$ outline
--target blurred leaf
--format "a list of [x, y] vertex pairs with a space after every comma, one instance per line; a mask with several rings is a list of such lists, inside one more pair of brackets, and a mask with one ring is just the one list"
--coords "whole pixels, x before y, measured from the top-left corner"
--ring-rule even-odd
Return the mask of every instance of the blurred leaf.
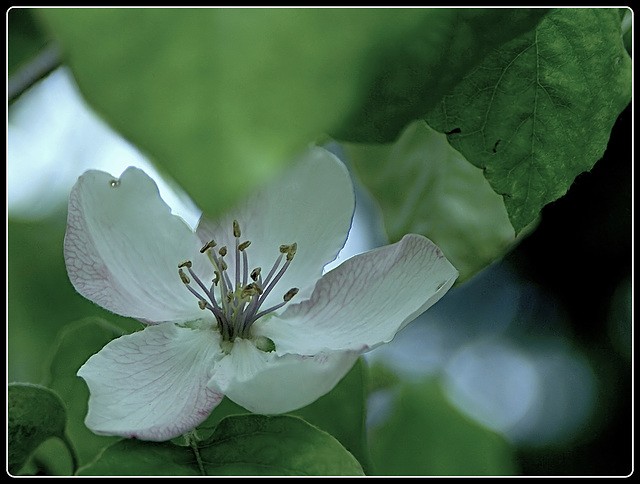
[[503, 438], [472, 421], [450, 406], [443, 396], [439, 386], [434, 382], [419, 384], [404, 384], [401, 389], [390, 418], [379, 427], [371, 430], [371, 452], [377, 474], [386, 475], [461, 476], [512, 475], [517, 473], [513, 450]]
[[45, 46], [48, 41], [37, 22], [34, 20], [31, 9], [21, 8], [11, 8], [7, 13], [7, 25], [8, 29], [7, 46], [7, 64], [8, 74], [11, 75], [21, 66], [36, 55]]
[[503, 255], [516, 239], [502, 200], [491, 188], [479, 169], [471, 165], [447, 143], [445, 135], [437, 133], [429, 128], [424, 122], [418, 121], [408, 127], [396, 143], [389, 145], [366, 145], [344, 144], [348, 158], [359, 178], [370, 191], [381, 208], [387, 233], [392, 242], [399, 240], [405, 233], [419, 233], [429, 238], [438, 245], [460, 273], [458, 283], [463, 282]]
[[40, 14], [61, 40], [77, 81], [86, 98], [114, 127], [166, 169], [191, 195], [201, 208], [211, 213], [218, 211], [282, 168], [289, 160], [341, 117], [350, 104], [356, 87], [359, 57], [373, 32], [384, 25], [382, 15], [362, 10], [296, 9], [91, 9], [38, 10]]
[[[405, 27], [403, 35], [391, 42], [377, 45], [377, 62], [369, 66], [370, 72], [365, 81], [364, 98], [355, 112], [343, 125], [342, 129], [332, 133], [337, 139], [354, 142], [376, 143], [386, 143], [394, 141], [407, 124], [429, 112], [482, 58], [503, 44], [532, 29], [548, 10], [515, 8], [509, 9], [445, 8], [428, 10], [428, 15], [423, 14], [424, 10], [411, 11], [416, 18], [415, 23]], [[386, 9], [383, 15], [390, 15]]]
[[[362, 475], [362, 470], [356, 459], [341, 446], [334, 438], [297, 417], [287, 416], [240, 415], [223, 418], [210, 438], [198, 444], [201, 461], [207, 475]], [[80, 475], [200, 475], [199, 466], [192, 449], [168, 443], [154, 443], [131, 440], [122, 440], [106, 449], [97, 460], [81, 470]]]
[[620, 19], [617, 9], [557, 9], [548, 14], [535, 29], [500, 47], [480, 62], [456, 88], [427, 117], [427, 123], [439, 131], [449, 133], [449, 142], [472, 163], [481, 168], [496, 193], [503, 195], [509, 218], [517, 233], [537, 216], [544, 205], [560, 197], [567, 191], [578, 174], [591, 169], [604, 152], [615, 120], [631, 98], [631, 64], [621, 40]]
[[108, 437], [96, 435], [85, 426], [84, 421], [87, 412], [89, 393], [86, 383], [76, 375], [77, 371], [88, 359], [92, 355], [96, 353], [111, 340], [120, 336], [124, 332], [99, 318], [88, 318], [68, 325], [60, 332], [53, 346], [54, 350], [48, 367], [49, 373], [47, 380], [47, 385], [58, 393], [66, 404], [69, 417], [67, 428], [67, 434], [76, 446], [79, 460], [81, 465], [93, 459], [102, 448], [117, 440], [117, 437]]
[[66, 223], [66, 214], [62, 213], [36, 223], [23, 223], [10, 219], [7, 228], [8, 241], [7, 277], [8, 307], [8, 369], [10, 381], [25, 381], [42, 383], [44, 367], [51, 352], [52, 344], [61, 329], [70, 322], [91, 315], [108, 315], [109, 319], [126, 329], [133, 329], [137, 325], [133, 320], [111, 314], [79, 295], [69, 281], [66, 271], [62, 249]]
[[[336, 131], [342, 125], [341, 134], [356, 132], [370, 140], [377, 138], [381, 116], [385, 136], [395, 135], [415, 114], [423, 114], [478, 55], [534, 25], [545, 10], [539, 10], [353, 9], [38, 9], [42, 18], [62, 42], [69, 63], [86, 98], [119, 131], [167, 170], [180, 185], [186, 188], [203, 211], [213, 214], [232, 203], [265, 179], [276, 174], [296, 154], [323, 133]], [[453, 70], [449, 77], [425, 84], [424, 76], [433, 77], [434, 68]], [[397, 72], [403, 79], [388, 78], [391, 58], [403, 64]], [[406, 107], [417, 99], [421, 101], [417, 113]], [[416, 79], [411, 75], [418, 59], [420, 68]], [[393, 119], [384, 114], [390, 109], [394, 111]], [[374, 119], [375, 125], [358, 128]], [[387, 86], [382, 92], [378, 87], [381, 82]], [[381, 105], [369, 106], [381, 98]]]
[[[351, 370], [338, 384], [333, 390], [304, 408], [291, 412], [291, 415], [299, 416], [311, 424], [330, 434], [335, 438], [350, 452], [356, 457], [366, 471], [368, 470], [369, 460], [365, 423], [366, 415], [365, 387], [366, 371], [366, 366], [363, 360], [359, 359]], [[230, 415], [243, 414], [249, 414], [246, 410], [225, 397], [222, 402], [215, 408], [210, 416], [198, 429], [198, 433], [203, 437], [207, 437], [207, 429], [212, 429], [224, 418]]]
[[33, 451], [43, 442], [52, 437], [58, 437], [66, 441], [65, 434], [66, 413], [64, 405], [58, 396], [50, 389], [37, 385], [18, 383], [13, 383], [8, 385], [8, 468], [10, 473], [15, 475], [23, 466]]

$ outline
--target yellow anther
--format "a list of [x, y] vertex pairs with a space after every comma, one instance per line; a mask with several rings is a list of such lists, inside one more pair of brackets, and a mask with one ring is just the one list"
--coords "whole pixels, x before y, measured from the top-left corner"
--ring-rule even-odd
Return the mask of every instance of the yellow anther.
[[257, 292], [253, 284], [249, 284], [249, 285], [244, 286], [241, 291], [241, 297], [242, 299], [249, 298], [255, 295]]
[[207, 305], [207, 303], [204, 299], [198, 301], [199, 308], [202, 310], [206, 309]]
[[216, 244], [214, 240], [207, 242], [200, 250], [201, 253], [203, 253], [207, 251], [207, 250], [216, 246]]
[[192, 266], [192, 265], [191, 261], [184, 261], [178, 265], [178, 268], [182, 268], [184, 267], [191, 268]]
[[250, 276], [253, 281], [257, 281], [258, 277], [259, 277], [261, 272], [261, 268], [260, 267], [256, 267], [258, 268], [253, 269], [250, 275]]
[[287, 302], [291, 300], [299, 291], [299, 289], [297, 288], [291, 288], [284, 296], [284, 301]]
[[292, 260], [297, 250], [297, 243], [293, 243], [290, 247], [289, 245], [289, 250], [287, 251], [287, 255], [286, 257], [288, 261]]
[[227, 253], [227, 247], [225, 246], [223, 246], [219, 249], [219, 253], [221, 257], [224, 257]]
[[241, 236], [241, 232], [239, 224], [237, 220], [234, 220], [233, 223], [233, 233], [234, 237], [238, 238]]
[[243, 251], [251, 245], [251, 243], [250, 241], [246, 241], [240, 244], [239, 243], [238, 249], [239, 251]]

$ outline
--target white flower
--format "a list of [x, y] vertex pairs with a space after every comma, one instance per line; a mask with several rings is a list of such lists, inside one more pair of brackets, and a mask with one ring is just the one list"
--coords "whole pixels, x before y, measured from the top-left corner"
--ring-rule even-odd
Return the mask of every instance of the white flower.
[[390, 340], [403, 327], [437, 301], [453, 285], [458, 273], [433, 243], [420, 235], [407, 235], [397, 243], [357, 255], [322, 276], [323, 266], [334, 259], [346, 240], [354, 208], [354, 191], [345, 165], [326, 150], [314, 147], [271, 185], [253, 195], [242, 205], [215, 222], [202, 217], [195, 232], [163, 202], [152, 179], [139, 169], [129, 168], [117, 179], [101, 171], [84, 172], [70, 193], [65, 259], [70, 280], [80, 294], [112, 312], [147, 323], [144, 330], [115, 339], [87, 361], [78, 372], [91, 390], [86, 425], [96, 433], [159, 441], [173, 438], [198, 426], [225, 395], [251, 412], [268, 414], [289, 412], [308, 404], [330, 391], [351, 367], [360, 354]]

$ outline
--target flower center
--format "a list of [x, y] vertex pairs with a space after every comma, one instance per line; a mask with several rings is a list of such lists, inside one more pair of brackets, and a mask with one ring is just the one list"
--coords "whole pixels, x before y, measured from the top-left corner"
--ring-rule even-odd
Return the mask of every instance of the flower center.
[[[248, 338], [253, 324], [262, 317], [282, 307], [298, 293], [298, 288], [292, 288], [285, 293], [282, 302], [266, 309], [262, 308], [264, 301], [287, 270], [297, 250], [297, 244], [281, 245], [279, 255], [267, 276], [263, 280], [261, 267], [257, 267], [249, 272], [247, 249], [250, 245], [250, 241], [240, 242], [241, 233], [239, 222], [233, 220], [233, 233], [235, 240], [235, 273], [230, 277], [225, 257], [229, 254], [226, 245], [214, 250], [217, 244], [212, 240], [201, 248], [200, 252], [207, 255], [214, 267], [215, 276], [209, 288], [193, 271], [191, 261], [186, 261], [178, 265], [178, 273], [186, 288], [197, 298], [200, 309], [212, 311], [218, 323], [218, 327], [224, 341], [233, 342], [237, 337]], [[194, 280], [200, 290], [193, 288], [190, 281]], [[215, 298], [218, 291], [219, 297]], [[185, 268], [189, 274], [185, 274]]]

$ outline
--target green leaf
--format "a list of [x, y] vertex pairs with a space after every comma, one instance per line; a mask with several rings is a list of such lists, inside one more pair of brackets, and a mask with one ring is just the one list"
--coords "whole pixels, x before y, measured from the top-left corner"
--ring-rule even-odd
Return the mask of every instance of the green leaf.
[[503, 197], [511, 223], [518, 233], [537, 216], [544, 205], [563, 196], [579, 173], [590, 170], [605, 150], [613, 124], [621, 111], [631, 100], [631, 64], [621, 39], [620, 18], [617, 9], [557, 9], [548, 14], [535, 29], [502, 46], [482, 61], [467, 76], [426, 118], [428, 123], [439, 131], [449, 133], [449, 142], [469, 161], [483, 170], [493, 189]]
[[[36, 9], [46, 24], [61, 41], [69, 63], [86, 99], [119, 131], [168, 172], [210, 214], [220, 211], [285, 166], [292, 157], [324, 133], [358, 133], [369, 140], [380, 135], [366, 123], [382, 121], [385, 136], [396, 133], [410, 120], [424, 113], [479, 54], [533, 25], [545, 10], [537, 10], [355, 9]], [[432, 68], [450, 68], [453, 61], [455, 68], [449, 77], [425, 84], [424, 75], [434, 78]], [[400, 79], [388, 78], [391, 59], [401, 61]], [[385, 86], [382, 105], [370, 106], [377, 98], [381, 81]], [[420, 61], [417, 79], [412, 77], [416, 59]], [[417, 111], [411, 107], [417, 98], [420, 102]]]
[[236, 200], [287, 164], [292, 157], [339, 120], [350, 104], [356, 87], [359, 70], [359, 58], [372, 33], [385, 25], [386, 19], [376, 11], [319, 9], [96, 9], [37, 10], [62, 43], [69, 63], [85, 97], [114, 127], [168, 171], [179, 184], [186, 189], [203, 210], [214, 213]]
[[[333, 436], [351, 453], [358, 459], [366, 472], [369, 464], [368, 446], [366, 440], [366, 385], [367, 369], [364, 361], [360, 358], [353, 367], [332, 391], [307, 406], [290, 413], [302, 418], [309, 423]], [[245, 409], [225, 398], [213, 411], [209, 417], [197, 430], [199, 435], [207, 437], [210, 431], [226, 416], [249, 413]]]
[[446, 401], [437, 383], [433, 382], [418, 384], [404, 384], [395, 402], [394, 410], [389, 419], [371, 432], [371, 451], [376, 473], [384, 475], [465, 476], [500, 475], [513, 475], [517, 473], [513, 450], [503, 438], [464, 416]]
[[168, 443], [155, 443], [130, 440], [123, 440], [107, 448], [96, 461], [80, 470], [80, 475], [200, 475], [199, 459], [206, 475], [362, 475], [362, 470], [356, 459], [331, 436], [297, 417], [286, 416], [240, 415], [223, 418], [210, 438], [197, 444], [199, 458], [194, 453], [192, 448]]
[[66, 414], [64, 405], [58, 396], [51, 390], [42, 386], [23, 383], [13, 383], [8, 385], [8, 469], [11, 474], [16, 474], [23, 466], [33, 451], [46, 440], [52, 437], [58, 437], [66, 442], [65, 432]]
[[333, 436], [351, 453], [356, 457], [367, 473], [369, 469], [369, 460], [368, 445], [366, 439], [366, 404], [367, 370], [366, 364], [361, 357], [349, 372], [332, 391], [307, 406], [292, 413]]
[[381, 208], [386, 231], [392, 242], [399, 240], [405, 233], [420, 233], [436, 243], [459, 272], [458, 283], [463, 282], [500, 257], [512, 246], [516, 239], [501, 198], [491, 188], [480, 170], [470, 164], [448, 144], [445, 135], [433, 131], [421, 120], [410, 125], [403, 133], [396, 143], [389, 145], [366, 145], [344, 144], [348, 159], [361, 182], [366, 186]]
[[548, 9], [494, 9], [451, 8], [410, 10], [416, 21], [404, 27], [403, 35], [391, 41], [376, 46], [376, 60], [370, 64], [371, 73], [364, 81], [363, 97], [354, 112], [344, 123], [341, 130], [332, 133], [336, 139], [353, 142], [370, 143], [387, 143], [395, 140], [408, 123], [425, 115], [456, 85], [471, 68], [494, 49], [533, 28], [546, 13]]
[[44, 36], [38, 25], [34, 20], [30, 9], [22, 8], [11, 8], [7, 13], [8, 40], [7, 45], [7, 70], [9, 75], [13, 74], [29, 60], [36, 56], [41, 49], [45, 46], [48, 40]]
[[77, 376], [77, 371], [88, 359], [92, 355], [101, 350], [103, 346], [113, 339], [122, 335], [123, 331], [99, 318], [88, 318], [69, 324], [61, 330], [53, 345], [53, 351], [48, 365], [47, 386], [56, 391], [66, 404], [69, 417], [67, 428], [67, 433], [76, 446], [79, 460], [81, 465], [93, 459], [101, 449], [117, 440], [117, 437], [98, 436], [92, 432], [85, 426], [84, 421], [88, 407], [89, 392], [86, 383]]

